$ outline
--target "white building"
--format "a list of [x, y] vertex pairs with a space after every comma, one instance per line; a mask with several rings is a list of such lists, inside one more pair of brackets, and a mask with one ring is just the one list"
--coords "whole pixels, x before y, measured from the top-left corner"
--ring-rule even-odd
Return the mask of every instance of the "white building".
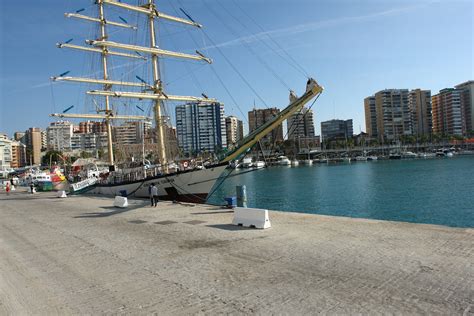
[[47, 137], [47, 146], [48, 150], [67, 151], [71, 149], [71, 138], [73, 134], [73, 130], [74, 128], [72, 123], [68, 121], [59, 121], [55, 122], [52, 122], [46, 131]]
[[226, 128], [224, 112], [224, 104], [217, 102], [212, 103], [191, 103], [180, 105], [176, 107], [176, 128], [178, 143], [179, 147], [186, 153], [191, 154], [196, 154], [205, 151], [214, 152], [219, 148], [226, 147], [227, 143], [226, 138]]
[[76, 151], [92, 151], [97, 150], [103, 148], [107, 148], [107, 133], [74, 133], [71, 138], [71, 150]]
[[0, 134], [0, 170], [4, 170], [9, 169], [11, 168], [12, 154], [12, 142], [6, 135], [2, 134]]

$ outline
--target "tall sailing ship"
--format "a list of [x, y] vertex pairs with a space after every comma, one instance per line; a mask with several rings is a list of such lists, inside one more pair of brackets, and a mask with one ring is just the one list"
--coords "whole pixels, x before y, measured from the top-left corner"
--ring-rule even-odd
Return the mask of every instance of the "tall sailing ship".
[[[174, 58], [195, 60], [211, 64], [212, 60], [198, 51], [194, 54], [181, 53], [162, 49], [157, 46], [156, 23], [162, 21], [177, 23], [201, 29], [202, 25], [196, 22], [185, 12], [187, 19], [173, 16], [160, 12], [154, 0], [141, 1], [136, 5], [114, 0], [95, 0], [98, 16], [94, 17], [80, 14], [81, 10], [71, 13], [65, 13], [66, 17], [79, 19], [99, 24], [99, 33], [96, 39], [86, 40], [87, 46], [76, 45], [69, 42], [56, 44], [58, 48], [67, 48], [84, 51], [93, 54], [101, 54], [101, 78], [73, 77], [66, 73], [56, 77], [52, 77], [52, 81], [63, 81], [96, 85], [103, 88], [86, 91], [88, 95], [101, 97], [103, 101], [96, 114], [80, 114], [58, 113], [50, 114], [54, 117], [67, 118], [100, 119], [105, 121], [107, 133], [109, 173], [106, 178], [86, 181], [84, 185], [72, 186], [77, 190], [106, 195], [114, 195], [125, 192], [128, 196], [141, 197], [149, 197], [149, 187], [153, 182], [158, 188], [160, 198], [199, 203], [205, 202], [218, 181], [222, 180], [224, 171], [229, 163], [240, 158], [263, 137], [289, 117], [294, 112], [301, 110], [303, 106], [322, 92], [323, 88], [313, 79], [309, 78], [303, 95], [299, 98], [290, 92], [290, 104], [270, 121], [255, 130], [238, 142], [238, 144], [219, 161], [210, 165], [189, 167], [182, 171], [175, 162], [175, 157], [166, 155], [169, 144], [166, 138], [163, 110], [164, 103], [173, 101], [210, 103], [217, 101], [206, 96], [201, 97], [174, 95], [165, 93], [159, 66], [159, 58]], [[152, 118], [143, 116], [119, 115], [112, 110], [112, 101], [118, 98], [152, 101], [158, 151], [159, 164], [152, 170], [125, 168], [118, 168], [114, 156], [111, 124], [113, 120], [133, 120], [144, 121]], [[137, 27], [120, 18], [121, 22], [106, 19], [105, 10], [112, 7], [116, 10], [126, 10], [143, 16], [147, 21], [146, 32], [149, 39], [149, 47], [112, 41], [107, 31], [109, 27], [136, 29]], [[109, 77], [109, 60], [116, 57], [142, 59], [147, 62], [151, 70], [151, 83], [137, 76], [138, 82], [115, 80]], [[119, 91], [118, 87], [128, 87], [130, 91]]]

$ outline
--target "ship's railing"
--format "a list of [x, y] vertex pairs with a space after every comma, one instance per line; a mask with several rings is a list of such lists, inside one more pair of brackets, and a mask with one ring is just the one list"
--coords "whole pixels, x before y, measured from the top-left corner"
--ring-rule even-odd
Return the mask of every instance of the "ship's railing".
[[[112, 184], [126, 182], [131, 182], [135, 181], [144, 180], [162, 175], [162, 170], [161, 166], [156, 166], [145, 168], [142, 165], [141, 167], [131, 168], [117, 171], [112, 173], [106, 178], [100, 179], [98, 183], [103, 184]], [[171, 172], [175, 172], [179, 170], [177, 165], [170, 165], [167, 169]]]

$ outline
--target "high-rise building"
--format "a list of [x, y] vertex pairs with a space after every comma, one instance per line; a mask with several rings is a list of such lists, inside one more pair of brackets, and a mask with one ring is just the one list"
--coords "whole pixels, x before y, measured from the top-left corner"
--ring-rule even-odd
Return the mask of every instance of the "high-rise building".
[[461, 94], [461, 105], [463, 113], [464, 119], [464, 126], [466, 133], [474, 134], [474, 81], [472, 80], [456, 85], [455, 88], [462, 91]]
[[138, 121], [129, 121], [121, 125], [113, 127], [113, 139], [114, 143], [125, 145], [126, 144], [134, 144], [141, 143], [144, 139], [145, 135], [148, 133], [151, 128], [151, 122], [145, 121], [146, 122]]
[[438, 94], [432, 96], [432, 109], [433, 133], [447, 135], [462, 135], [466, 132], [463, 111], [461, 100], [463, 90], [451, 88], [445, 88], [447, 89], [440, 90]]
[[364, 99], [365, 120], [366, 126], [366, 131], [369, 136], [369, 137], [378, 138], [377, 124], [376, 107], [375, 96], [370, 96]]
[[72, 138], [74, 128], [72, 123], [68, 121], [58, 121], [54, 122], [51, 122], [49, 127], [47, 127], [47, 146], [48, 150], [63, 151], [67, 151], [71, 150], [71, 136]]
[[25, 133], [25, 144], [27, 147], [27, 164], [40, 165], [41, 163], [42, 136], [40, 128], [33, 127], [28, 129]]
[[100, 149], [107, 149], [107, 133], [74, 133], [71, 138], [71, 150], [84, 151], [92, 151]]
[[226, 132], [227, 146], [230, 146], [235, 144], [243, 138], [243, 122], [236, 117], [234, 116], [230, 116], [226, 117]]
[[431, 90], [426, 90], [417, 89], [409, 91], [408, 101], [411, 118], [413, 135], [420, 136], [428, 136], [432, 134], [432, 118], [431, 95]]
[[[269, 108], [267, 109], [254, 109], [248, 112], [249, 132], [251, 132], [258, 128], [270, 120], [281, 111], [277, 108]], [[283, 142], [283, 129], [281, 124], [274, 129], [269, 133], [263, 137], [261, 142], [263, 146], [268, 147], [267, 149], [277, 142]]]
[[14, 135], [14, 140], [17, 141], [25, 142], [25, 134], [27, 133], [23, 132], [15, 132]]
[[210, 103], [202, 103], [195, 102], [176, 106], [176, 130], [179, 148], [188, 154], [196, 154], [203, 151], [215, 152], [219, 148], [226, 147], [227, 143], [226, 134], [226, 126], [224, 114], [224, 105], [218, 102]]
[[353, 134], [353, 123], [352, 119], [344, 120], [335, 119], [327, 121], [321, 122], [321, 133], [322, 141], [325, 142], [325, 141], [341, 139], [341, 140], [346, 139], [352, 138]]
[[93, 133], [93, 129], [95, 122], [91, 121], [83, 121], [79, 123], [78, 129], [78, 133]]
[[12, 141], [4, 134], [0, 134], [0, 170], [3, 170], [11, 168], [12, 154]]
[[80, 122], [75, 133], [102, 133], [107, 132], [106, 126], [106, 122], [97, 121], [93, 121], [87, 120], [89, 121], [84, 121]]
[[304, 107], [300, 111], [296, 112], [290, 116], [287, 120], [287, 131], [288, 139], [291, 139], [295, 140], [299, 138], [306, 137], [310, 137], [308, 138], [314, 137], [315, 133], [314, 124], [313, 111]]
[[377, 92], [375, 96], [377, 126], [378, 139], [383, 142], [385, 140], [391, 141], [392, 140], [398, 140], [401, 136], [408, 135], [412, 135], [411, 117], [409, 107], [408, 97], [409, 93], [408, 89], [388, 89]]
[[13, 168], [17, 168], [24, 167], [26, 164], [26, 145], [25, 145], [19, 141], [12, 141], [11, 146], [12, 144], [12, 154], [11, 167]]
[[243, 121], [239, 120], [238, 119], [237, 125], [237, 129], [238, 141], [242, 140], [244, 138]]
[[43, 151], [47, 149], [47, 132], [46, 130], [42, 130], [41, 133], [41, 150]]

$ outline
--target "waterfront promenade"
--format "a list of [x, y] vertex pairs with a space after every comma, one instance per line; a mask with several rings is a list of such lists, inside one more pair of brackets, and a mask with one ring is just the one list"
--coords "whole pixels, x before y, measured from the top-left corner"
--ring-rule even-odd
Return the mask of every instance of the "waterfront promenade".
[[378, 314], [382, 313], [411, 314], [469, 315], [474, 313], [474, 230], [430, 225], [277, 212], [269, 212], [273, 227], [265, 231], [231, 226], [232, 212], [217, 207], [163, 202], [156, 208], [148, 208], [148, 201], [134, 199], [128, 209], [113, 209], [111, 198], [81, 197], [55, 198], [53, 193], [28, 194], [17, 191], [10, 196], [0, 193], [0, 314], [94, 314], [109, 313], [147, 314], [242, 313], [275, 314]]

